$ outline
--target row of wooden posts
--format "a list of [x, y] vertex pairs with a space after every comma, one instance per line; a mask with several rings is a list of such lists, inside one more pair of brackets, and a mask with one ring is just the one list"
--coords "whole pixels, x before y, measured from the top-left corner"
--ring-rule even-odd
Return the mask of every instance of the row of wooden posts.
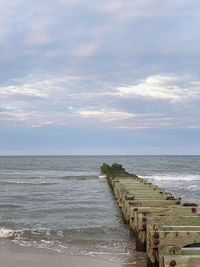
[[159, 187], [136, 175], [128, 173], [121, 165], [115, 163], [111, 166], [104, 163], [101, 167], [101, 172], [106, 175], [109, 184], [110, 184], [119, 206], [121, 208], [125, 223], [130, 224], [130, 231], [135, 237], [137, 251], [146, 251], [148, 267], [170, 267], [174, 266], [179, 267], [200, 267], [200, 216], [197, 205], [194, 203], [182, 203], [180, 198], [175, 197], [170, 193]]

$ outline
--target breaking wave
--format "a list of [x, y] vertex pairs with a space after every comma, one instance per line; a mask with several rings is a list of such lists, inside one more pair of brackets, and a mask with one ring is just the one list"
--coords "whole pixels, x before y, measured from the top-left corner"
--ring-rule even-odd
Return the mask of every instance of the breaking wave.
[[186, 181], [193, 181], [200, 180], [200, 175], [153, 175], [149, 176], [143, 176], [144, 178], [157, 181], [180, 181], [178, 180], [183, 181], [181, 180]]

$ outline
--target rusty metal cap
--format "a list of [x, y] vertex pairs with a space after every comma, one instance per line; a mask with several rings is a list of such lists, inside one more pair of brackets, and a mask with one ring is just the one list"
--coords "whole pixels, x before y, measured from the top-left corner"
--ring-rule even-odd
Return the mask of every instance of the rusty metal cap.
[[158, 246], [160, 242], [159, 243], [159, 239], [155, 239], [154, 241], [154, 245], [157, 246]]
[[176, 266], [176, 262], [177, 261], [173, 260], [170, 262], [170, 266]]
[[159, 237], [159, 233], [157, 232], [155, 232], [153, 236], [155, 238], [153, 239], [158, 239]]

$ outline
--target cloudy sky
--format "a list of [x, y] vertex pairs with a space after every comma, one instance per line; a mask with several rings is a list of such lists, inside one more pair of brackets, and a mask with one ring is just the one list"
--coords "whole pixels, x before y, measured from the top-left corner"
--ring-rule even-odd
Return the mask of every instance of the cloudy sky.
[[176, 0], [161, 1], [157, 0], [69, 0], [0, 0], [0, 146], [0, 155], [21, 154], [200, 154], [200, 8], [200, 1]]

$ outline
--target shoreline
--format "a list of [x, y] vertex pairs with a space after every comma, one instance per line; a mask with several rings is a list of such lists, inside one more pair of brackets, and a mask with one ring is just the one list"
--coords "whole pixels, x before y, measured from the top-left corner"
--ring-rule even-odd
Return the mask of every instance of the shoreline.
[[42, 249], [43, 248], [24, 247], [18, 244], [13, 243], [11, 240], [0, 240], [0, 266], [3, 267], [56, 267], [79, 267], [77, 266], [86, 267], [121, 267], [126, 265], [110, 262], [94, 258], [94, 259], [88, 256], [80, 256], [63, 254], [52, 250]]

